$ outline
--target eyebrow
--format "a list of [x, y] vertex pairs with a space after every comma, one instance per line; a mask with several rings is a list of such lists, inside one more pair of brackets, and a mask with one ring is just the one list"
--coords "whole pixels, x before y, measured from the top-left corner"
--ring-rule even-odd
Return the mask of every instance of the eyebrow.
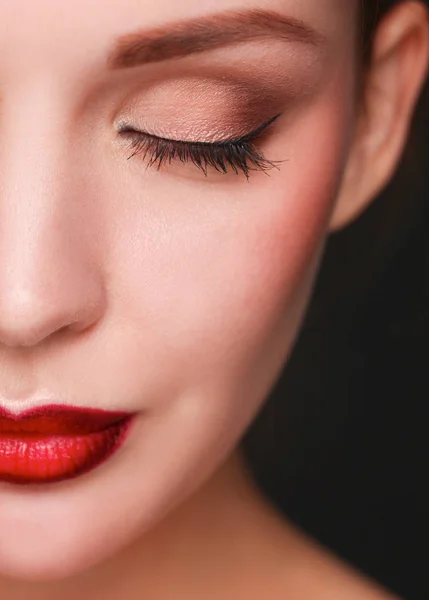
[[266, 39], [278, 39], [289, 42], [293, 41], [313, 45], [320, 45], [325, 39], [323, 35], [302, 21], [295, 18], [283, 16], [276, 12], [259, 9], [227, 11], [190, 20], [183, 20], [148, 30], [135, 32], [123, 35], [118, 38], [109, 54], [107, 64], [110, 69], [124, 69], [171, 59], [176, 59], [233, 44]]

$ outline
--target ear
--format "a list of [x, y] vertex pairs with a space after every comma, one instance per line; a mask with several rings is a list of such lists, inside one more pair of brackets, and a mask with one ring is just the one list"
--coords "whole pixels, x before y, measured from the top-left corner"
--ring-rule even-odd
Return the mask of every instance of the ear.
[[429, 58], [429, 20], [427, 10], [420, 1], [405, 1], [398, 4], [383, 20], [379, 26], [375, 36], [370, 63], [363, 79], [362, 99], [358, 114], [355, 137], [351, 147], [343, 181], [331, 221], [330, 230], [333, 231], [346, 225], [360, 214], [388, 183], [397, 167], [405, 146], [415, 106], [427, 73]]

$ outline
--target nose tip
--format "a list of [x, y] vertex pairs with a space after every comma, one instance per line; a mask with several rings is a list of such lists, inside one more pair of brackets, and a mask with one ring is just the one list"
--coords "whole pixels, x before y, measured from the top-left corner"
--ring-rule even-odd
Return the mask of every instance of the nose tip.
[[103, 289], [100, 281], [95, 277], [90, 278], [84, 277], [79, 280], [75, 275], [70, 275], [70, 279], [64, 276], [49, 287], [40, 275], [32, 278], [33, 285], [24, 287], [7, 281], [0, 276], [0, 344], [9, 347], [32, 347], [40, 344], [45, 340], [63, 332], [76, 333], [86, 330], [99, 319], [104, 305]]
[[[86, 329], [78, 314], [77, 316], [61, 314], [58, 310], [47, 313], [47, 311], [41, 307], [37, 308], [34, 303], [24, 303], [19, 305], [15, 304], [11, 310], [2, 310], [2, 314], [0, 322], [0, 343], [8, 347], [29, 347], [38, 345], [44, 340], [62, 332]], [[92, 321], [86, 318], [86, 324], [89, 325]]]

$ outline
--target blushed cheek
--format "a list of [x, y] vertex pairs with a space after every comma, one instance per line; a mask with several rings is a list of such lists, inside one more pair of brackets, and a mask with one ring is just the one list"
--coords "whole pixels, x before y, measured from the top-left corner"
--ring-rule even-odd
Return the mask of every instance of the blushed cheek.
[[[242, 233], [250, 247], [259, 248], [257, 253], [243, 252], [242, 282], [244, 290], [248, 282], [247, 274], [260, 273], [253, 281], [254, 289], [247, 294], [246, 303], [248, 310], [252, 306], [255, 321], [262, 322], [265, 313], [268, 317], [271, 307], [273, 322], [280, 322], [296, 302], [303, 304], [307, 302], [328, 235], [331, 216], [338, 198], [354, 131], [354, 104], [351, 92], [353, 88], [345, 82], [333, 85], [316, 106], [290, 128], [283, 145], [277, 152], [287, 159], [278, 178], [273, 177], [265, 189], [260, 213], [254, 215], [253, 226]], [[258, 306], [252, 305], [252, 299], [261, 299]], [[295, 311], [291, 311], [291, 321]]]
[[[266, 385], [281, 366], [291, 349], [303, 319], [327, 236], [329, 221], [341, 181], [348, 144], [348, 120], [339, 118], [337, 107], [325, 101], [290, 138], [290, 160], [284, 164], [280, 173], [264, 183], [264, 189], [252, 191], [242, 205], [242, 212], [230, 219], [227, 236], [220, 231], [206, 240], [206, 249], [200, 248], [200, 255], [206, 259], [206, 280], [195, 291], [192, 307], [180, 320], [195, 332], [193, 347], [188, 349], [193, 365], [200, 364], [202, 372], [206, 360], [207, 371], [213, 373], [216, 364], [218, 377], [227, 377], [232, 383], [239, 372], [243, 375], [241, 383], [250, 381], [254, 388], [257, 384]], [[206, 348], [202, 357], [198, 350], [199, 346]]]
[[[221, 229], [214, 225], [211, 234], [207, 233], [204, 244], [194, 248], [187, 261], [187, 272], [193, 275], [188, 280], [184, 271], [180, 280], [189, 282], [189, 290], [195, 284], [192, 307], [187, 314], [192, 321], [194, 331], [211, 332], [208, 338], [225, 344], [224, 352], [228, 349], [227, 340], [232, 348], [237, 349], [234, 340], [238, 340], [246, 354], [254, 346], [269, 344], [282, 331], [292, 338], [304, 310], [326, 237], [330, 217], [339, 189], [349, 142], [347, 112], [342, 119], [338, 112], [338, 104], [332, 104], [326, 99], [304, 122], [297, 124], [296, 131], [291, 128], [289, 140], [279, 150], [289, 159], [275, 175], [263, 182], [263, 188], [253, 190], [250, 183], [248, 196], [241, 201], [241, 210], [230, 213], [228, 225]], [[204, 280], [197, 278], [202, 272], [206, 275]], [[181, 322], [189, 321], [184, 314]]]

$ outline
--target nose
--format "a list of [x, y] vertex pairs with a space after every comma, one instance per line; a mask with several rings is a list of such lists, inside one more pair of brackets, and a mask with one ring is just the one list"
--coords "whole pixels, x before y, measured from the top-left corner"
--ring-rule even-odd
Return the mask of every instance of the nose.
[[[18, 230], [14, 227], [15, 235], [10, 232], [2, 240], [0, 254], [0, 344], [11, 347], [26, 347], [38, 345], [60, 331], [80, 332], [87, 329], [100, 319], [104, 305], [104, 299], [102, 283], [94, 266], [85, 262], [85, 257], [76, 253], [61, 239], [55, 246], [52, 237], [48, 248], [47, 226], [38, 232]], [[59, 228], [55, 235], [58, 241], [60, 234]], [[38, 240], [29, 240], [30, 236], [38, 237]]]
[[[73, 192], [73, 181], [78, 179], [61, 149], [61, 141], [65, 136], [54, 127], [46, 127], [50, 117], [41, 120], [33, 115], [31, 129], [24, 120], [20, 125], [25, 131], [10, 130], [2, 123], [0, 128], [3, 141], [0, 157], [0, 344], [11, 347], [26, 347], [38, 345], [60, 331], [79, 332], [86, 330], [100, 319], [105, 307], [105, 289], [99, 265], [94, 255], [87, 219], [83, 207], [89, 202], [80, 202]], [[8, 122], [18, 124], [10, 115]], [[36, 122], [42, 122], [43, 126], [35, 127]]]

